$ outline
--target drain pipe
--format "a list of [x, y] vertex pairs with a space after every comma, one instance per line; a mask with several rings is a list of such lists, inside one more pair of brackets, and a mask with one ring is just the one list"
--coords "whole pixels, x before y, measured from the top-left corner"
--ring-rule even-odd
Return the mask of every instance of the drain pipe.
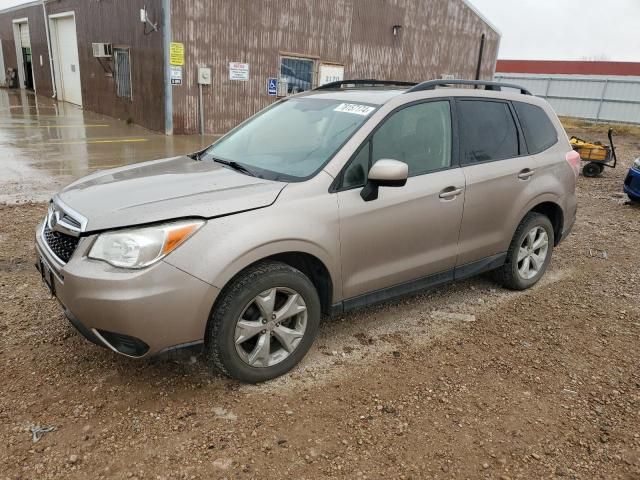
[[[485, 41], [486, 35], [483, 33], [481, 37], [479, 50], [478, 59], [477, 63], [476, 70], [475, 80], [480, 80], [481, 74], [482, 63], [485, 44]], [[477, 84], [476, 86], [473, 88], [477, 88]]]
[[163, 14], [163, 29], [162, 33], [163, 39], [164, 61], [164, 93], [165, 135], [173, 135], [173, 88], [171, 84], [170, 46], [172, 38], [171, 13], [171, 0], [162, 0]]
[[52, 98], [57, 98], [57, 91], [54, 71], [52, 57], [52, 52], [50, 35], [49, 24], [47, 16], [46, 5], [45, 6], [46, 0], [42, 0], [42, 4], [44, 19], [46, 36], [47, 40], [47, 46], [48, 50], [49, 62], [51, 77], [52, 93]]

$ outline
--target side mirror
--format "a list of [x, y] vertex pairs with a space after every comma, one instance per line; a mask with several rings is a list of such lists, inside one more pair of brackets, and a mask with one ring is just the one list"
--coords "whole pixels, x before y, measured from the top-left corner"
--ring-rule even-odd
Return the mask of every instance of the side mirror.
[[374, 164], [369, 172], [366, 184], [361, 192], [361, 196], [364, 201], [371, 201], [378, 198], [378, 191], [380, 186], [393, 187], [401, 187], [406, 184], [408, 176], [408, 165], [401, 161], [390, 159], [380, 159]]

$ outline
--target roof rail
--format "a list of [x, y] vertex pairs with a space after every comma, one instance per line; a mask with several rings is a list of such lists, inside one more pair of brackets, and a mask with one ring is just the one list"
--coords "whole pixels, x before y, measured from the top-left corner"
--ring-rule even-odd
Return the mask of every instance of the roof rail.
[[423, 82], [409, 89], [405, 93], [417, 92], [420, 91], [433, 90], [437, 87], [445, 87], [451, 85], [460, 85], [483, 86], [485, 90], [496, 91], [500, 91], [504, 88], [509, 88], [519, 90], [522, 95], [532, 95], [530, 91], [523, 87], [513, 84], [479, 80], [465, 80], [461, 79], [447, 80], [441, 79], [439, 80], [432, 80]]
[[339, 89], [353, 87], [351, 88], [364, 87], [380, 87], [387, 86], [410, 87], [414, 87], [418, 85], [414, 82], [394, 81], [367, 79], [359, 79], [355, 80], [345, 80], [333, 82], [317, 87], [313, 90], [320, 90]]

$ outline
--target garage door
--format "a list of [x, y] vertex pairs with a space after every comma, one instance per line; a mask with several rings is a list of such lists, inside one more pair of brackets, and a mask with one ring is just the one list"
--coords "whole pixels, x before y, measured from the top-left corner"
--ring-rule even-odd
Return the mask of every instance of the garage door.
[[55, 21], [57, 44], [57, 51], [59, 75], [61, 85], [59, 87], [61, 94], [60, 96], [62, 100], [78, 105], [82, 106], [82, 99], [80, 75], [75, 18], [71, 16], [56, 19]]

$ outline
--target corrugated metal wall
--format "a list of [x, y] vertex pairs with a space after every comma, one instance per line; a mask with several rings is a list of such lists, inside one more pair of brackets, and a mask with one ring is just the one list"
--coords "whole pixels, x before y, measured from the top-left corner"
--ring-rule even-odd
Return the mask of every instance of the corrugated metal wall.
[[[345, 65], [345, 78], [372, 78], [420, 81], [448, 74], [460, 78], [474, 78], [481, 35], [486, 34], [482, 78], [492, 78], [500, 37], [462, 0], [261, 0], [172, 0], [172, 36], [174, 41], [186, 43], [186, 55], [183, 85], [173, 87], [174, 133], [195, 133], [198, 129], [198, 120], [196, 72], [199, 64], [212, 66], [213, 85], [204, 87], [206, 132], [223, 133], [273, 101], [266, 93], [266, 78], [278, 76], [281, 54], [302, 55], [323, 62]], [[162, 46], [162, 0], [57, 0], [47, 2], [48, 15], [74, 11], [76, 20], [83, 103], [85, 109], [124, 119], [130, 118], [136, 123], [155, 130], [164, 130], [164, 54]], [[3, 41], [4, 60], [7, 68], [17, 66], [11, 19], [28, 17], [33, 55], [37, 93], [49, 96], [53, 94], [42, 6], [37, 5], [0, 14], [0, 37]], [[103, 42], [131, 48], [132, 101], [117, 97], [114, 80], [92, 54], [91, 42]], [[229, 80], [229, 62], [250, 63], [250, 80], [246, 82]], [[139, 11], [145, 4], [152, 20], [159, 23], [159, 32], [145, 34]], [[403, 27], [395, 38], [391, 30], [395, 24]]]
[[[499, 40], [499, 35], [488, 27], [462, 0], [261, 0], [216, 0], [215, 7], [207, 1], [172, 0], [172, 41], [185, 43], [186, 53], [183, 85], [173, 87], [174, 133], [195, 133], [198, 129], [197, 90], [196, 76], [198, 65], [212, 66], [213, 84], [204, 88], [205, 128], [208, 133], [223, 133], [273, 101], [266, 93], [266, 78], [278, 76], [281, 53], [291, 53], [345, 66], [345, 78], [368, 78], [419, 81], [449, 74], [461, 78], [474, 78], [481, 35], [486, 33], [482, 78], [489, 79], [493, 76]], [[250, 80], [246, 82], [229, 80], [229, 62], [250, 63]], [[401, 25], [402, 29], [396, 38], [392, 33], [393, 25]]]
[[[28, 19], [30, 42], [32, 51], [33, 71], [35, 86], [37, 93], [42, 95], [51, 96], [52, 94], [48, 51], [45, 31], [44, 18], [41, 6], [31, 6], [33, 7], [19, 8], [0, 15], [0, 37], [2, 40], [5, 70], [12, 68], [17, 70], [18, 66], [16, 56], [16, 48], [14, 39], [13, 20], [24, 18]], [[43, 60], [40, 66], [40, 59], [41, 55]], [[1, 73], [4, 78], [6, 71]]]
[[[83, 108], [125, 120], [130, 118], [135, 123], [153, 130], [164, 131], [164, 60], [161, 31], [145, 34], [145, 26], [140, 20], [140, 10], [146, 5], [149, 17], [162, 26], [162, 9], [160, 0], [62, 0], [47, 3], [48, 14], [71, 11], [75, 11], [83, 102]], [[100, 63], [98, 59], [93, 57], [92, 46], [93, 42], [100, 43], [112, 43], [114, 47], [130, 48], [130, 60], [132, 95], [131, 99], [117, 97], [115, 79], [102, 65], [108, 66], [107, 70], [115, 68], [112, 61]]]
[[547, 99], [559, 115], [564, 116], [582, 118], [590, 120], [640, 124], [640, 77], [569, 76], [557, 75], [546, 75], [511, 73], [500, 73], [495, 75], [496, 80], [516, 83], [529, 89], [533, 94]]
[[[154, 130], [164, 131], [164, 57], [162, 45], [162, 15], [161, 0], [60, 0], [47, 3], [47, 14], [52, 15], [64, 12], [75, 12], [83, 105], [85, 109], [122, 119], [131, 119], [138, 124]], [[6, 68], [17, 68], [12, 19], [28, 17], [33, 55], [33, 70], [37, 94], [52, 96], [53, 92], [42, 4], [0, 13], [0, 37], [3, 41], [3, 49]], [[115, 81], [108, 70], [113, 68], [113, 62], [100, 62], [92, 56], [92, 42], [111, 43], [117, 46], [130, 48], [131, 60], [132, 99], [119, 98], [116, 93]], [[160, 24], [160, 31], [148, 34], [144, 34], [144, 26], [140, 19], [140, 10], [146, 5], [150, 19]], [[40, 66], [40, 55], [44, 59]]]

